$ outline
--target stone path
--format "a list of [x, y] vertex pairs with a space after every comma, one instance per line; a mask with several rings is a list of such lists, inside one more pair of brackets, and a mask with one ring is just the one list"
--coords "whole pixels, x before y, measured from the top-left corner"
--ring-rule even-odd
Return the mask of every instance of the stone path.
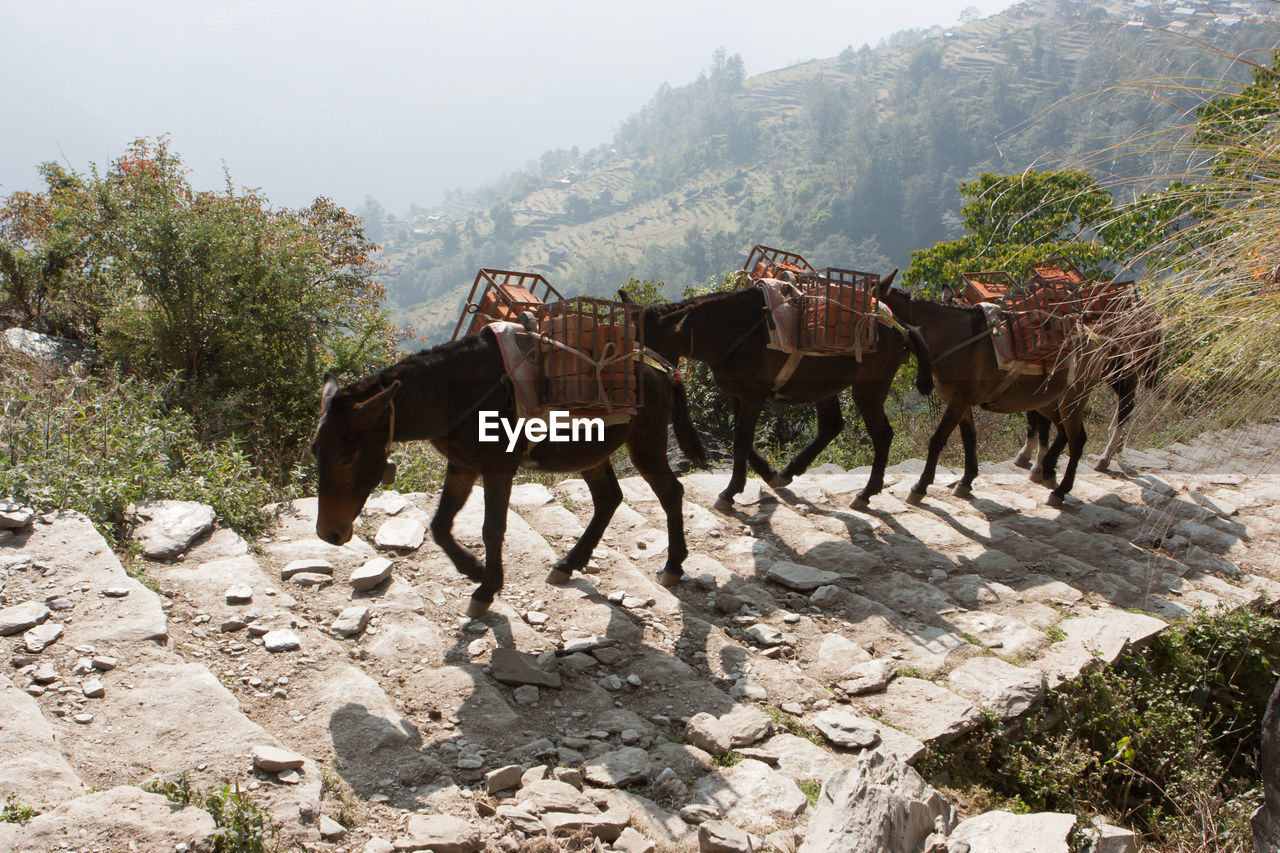
[[[1201, 437], [1192, 443], [1124, 455], [1128, 467], [1109, 475], [1085, 469], [1063, 510], [1044, 506], [1045, 491], [1008, 464], [985, 464], [970, 500], [937, 487], [919, 508], [903, 502], [919, 461], [890, 468], [889, 487], [864, 514], [847, 508], [867, 473], [824, 466], [776, 493], [754, 480], [730, 514], [710, 509], [726, 473], [704, 472], [685, 477], [690, 579], [672, 591], [653, 581], [667, 549], [661, 509], [640, 478], [622, 480], [625, 499], [586, 573], [560, 588], [542, 582], [551, 562], [577, 539], [590, 512], [585, 486], [577, 480], [514, 489], [505, 552], [508, 585], [488, 616], [474, 623], [461, 617], [472, 587], [422, 532], [434, 508], [434, 495], [384, 493], [371, 501], [351, 543], [335, 548], [314, 537], [314, 499], [284, 505], [270, 536], [252, 546], [224, 528], [206, 534], [153, 506], [170, 539], [189, 527], [199, 538], [168, 562], [144, 562], [143, 583], [131, 578], [92, 527], [78, 515], [40, 516], [0, 535], [0, 639], [12, 665], [0, 677], [0, 794], [49, 814], [34, 830], [0, 824], [0, 841], [33, 844], [84, 819], [86, 793], [186, 772], [200, 788], [235, 781], [271, 813], [285, 840], [327, 850], [423, 849], [450, 833], [461, 850], [521, 850], [532, 836], [597, 836], [606, 850], [697, 850], [700, 839], [752, 834], [780, 849], [839, 849], [840, 830], [828, 824], [835, 786], [812, 807], [802, 789], [831, 780], [856, 791], [855, 765], [880, 755], [872, 775], [899, 778], [930, 742], [953, 740], [981, 724], [984, 712], [1011, 719], [1041, 704], [1045, 691], [1144, 642], [1197, 608], [1248, 606], [1279, 595], [1280, 476], [1273, 467], [1280, 427], [1269, 423]], [[482, 503], [477, 490], [456, 521], [462, 543], [479, 548]], [[167, 831], [198, 849], [200, 827], [184, 816]], [[928, 791], [935, 817], [950, 830], [954, 815]], [[153, 811], [121, 794], [110, 801], [133, 814]], [[287, 765], [269, 762], [270, 747], [297, 757]]]

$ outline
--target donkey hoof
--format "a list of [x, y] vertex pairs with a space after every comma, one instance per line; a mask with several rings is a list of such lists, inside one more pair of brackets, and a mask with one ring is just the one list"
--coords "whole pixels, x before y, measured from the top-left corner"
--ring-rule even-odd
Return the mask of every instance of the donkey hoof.
[[791, 476], [780, 473], [776, 473], [768, 482], [769, 486], [775, 489], [788, 487], [787, 486], [791, 483], [793, 478]]
[[734, 506], [732, 499], [730, 499], [720, 496], [712, 505], [715, 510], [722, 512], [728, 512], [732, 510]]
[[1027, 478], [1033, 483], [1042, 484], [1045, 482], [1045, 476], [1043, 471], [1039, 469], [1032, 469]]
[[466, 609], [466, 614], [467, 618], [478, 619], [490, 610], [491, 602], [479, 601], [473, 598], [469, 602]]
[[953, 496], [960, 498], [968, 498], [972, 496], [972, 490], [971, 486], [963, 483], [956, 483], [951, 490]]
[[662, 571], [658, 573], [657, 579], [660, 585], [665, 588], [670, 588], [679, 584], [683, 576], [683, 572]]
[[1105, 458], [1100, 460], [1093, 466], [1096, 471], [1105, 473], [1109, 471], [1110, 465], [1110, 460]]
[[1013, 459], [1013, 464], [1017, 467], [1025, 469], [1031, 469], [1031, 463], [1029, 459], [1025, 457], [1019, 456]]
[[1058, 508], [1062, 506], [1064, 502], [1064, 497], [1053, 491], [1046, 499], [1046, 505], [1050, 507]]
[[918, 492], [913, 490], [908, 495], [905, 500], [908, 505], [915, 506], [920, 505], [926, 495], [922, 490]]
[[546, 577], [546, 583], [556, 585], [567, 583], [572, 578], [572, 573], [566, 569], [558, 568], [553, 568]]
[[852, 509], [860, 511], [867, 511], [870, 505], [868, 498], [860, 496], [856, 496], [853, 500], [850, 505]]

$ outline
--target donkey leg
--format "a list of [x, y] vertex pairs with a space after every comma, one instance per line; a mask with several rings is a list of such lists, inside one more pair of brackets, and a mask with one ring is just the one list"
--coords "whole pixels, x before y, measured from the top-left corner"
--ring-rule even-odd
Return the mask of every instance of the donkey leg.
[[430, 524], [430, 530], [433, 538], [453, 563], [458, 571], [477, 583], [484, 581], [484, 572], [475, 555], [457, 542], [452, 533], [452, 524], [457, 514], [465, 503], [478, 476], [477, 472], [462, 468], [449, 461], [446, 469], [438, 506]]
[[971, 409], [964, 414], [960, 421], [959, 426], [964, 452], [964, 472], [961, 479], [952, 486], [952, 494], [957, 497], [966, 498], [972, 496], [972, 484], [978, 473], [978, 463], [976, 449], [976, 427], [973, 421]]
[[873, 447], [873, 457], [871, 474], [866, 485], [855, 497], [851, 504], [852, 509], [867, 510], [870, 498], [883, 490], [884, 473], [888, 460], [894, 431], [884, 411], [884, 404], [890, 385], [886, 382], [883, 387], [869, 382], [855, 384], [852, 395], [854, 403], [863, 420]]
[[1084, 426], [1083, 405], [1078, 410], [1063, 421], [1067, 434], [1069, 458], [1061, 482], [1050, 494], [1046, 502], [1050, 507], [1060, 507], [1073, 486], [1077, 468], [1085, 446], [1087, 435]]
[[[546, 579], [548, 583], [559, 584], [567, 582], [574, 571], [579, 571], [586, 565], [618, 506], [622, 503], [623, 495], [608, 457], [598, 464], [581, 472], [592, 496], [593, 512], [587, 527], [578, 541], [565, 556], [556, 561]], [[665, 432], [661, 437], [665, 444]]]
[[1068, 439], [1062, 420], [1056, 415], [1053, 420], [1057, 428], [1052, 442], [1042, 448], [1040, 456], [1032, 470], [1030, 476], [1031, 481], [1052, 488], [1057, 485], [1056, 468], [1062, 450], [1066, 447]]
[[794, 477], [805, 472], [815, 459], [841, 431], [844, 424], [840, 409], [838, 396], [814, 403], [817, 416], [817, 429], [814, 439], [800, 451], [784, 469], [776, 482], [769, 484], [777, 487], [788, 485]]
[[1026, 415], [1026, 438], [1023, 446], [1013, 460], [1015, 466], [1026, 469], [1031, 467], [1031, 459], [1037, 450], [1037, 441], [1039, 433], [1039, 420], [1041, 416], [1037, 412], [1029, 411]]
[[1138, 381], [1136, 376], [1122, 376], [1110, 384], [1117, 395], [1117, 408], [1111, 425], [1109, 441], [1103, 454], [1095, 466], [1095, 470], [1104, 472], [1108, 470], [1113, 457], [1123, 450], [1127, 433], [1128, 421], [1134, 410]]
[[731, 477], [726, 489], [722, 491], [714, 504], [715, 508], [723, 511], [732, 508], [733, 499], [745, 487], [747, 459], [753, 446], [755, 429], [764, 401], [760, 398], [747, 398], [739, 401], [736, 414], [734, 436], [734, 463]]
[[683, 575], [683, 563], [688, 554], [682, 511], [683, 486], [669, 467], [665, 449], [665, 433], [641, 428], [632, 432], [628, 439], [629, 448], [633, 464], [655, 493], [666, 517], [668, 540], [667, 560], [658, 575], [658, 582], [665, 587], [675, 586]]
[[502, 564], [502, 544], [505, 536], [506, 520], [514, 470], [502, 470], [495, 472], [486, 472], [483, 477], [485, 510], [482, 528], [482, 537], [485, 548], [485, 560], [484, 577], [479, 586], [472, 594], [467, 610], [467, 617], [478, 618], [488, 610], [495, 596], [504, 586], [504, 576]]
[[953, 400], [945, 409], [939, 425], [931, 437], [925, 466], [918, 481], [912, 488], [906, 500], [907, 504], [918, 505], [925, 496], [928, 487], [934, 480], [939, 457], [951, 433], [963, 417], [964, 413], [970, 407]]

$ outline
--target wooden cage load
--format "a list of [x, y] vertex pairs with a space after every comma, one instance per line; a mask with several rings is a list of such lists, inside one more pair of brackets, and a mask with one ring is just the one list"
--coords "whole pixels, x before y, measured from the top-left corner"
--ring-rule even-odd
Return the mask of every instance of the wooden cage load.
[[743, 268], [752, 280], [765, 279], [775, 279], [788, 271], [799, 278], [815, 275], [815, 269], [799, 254], [772, 248], [757, 244], [751, 251]]
[[539, 345], [545, 382], [544, 405], [556, 408], [611, 411], [631, 409], [643, 404], [636, 357], [643, 348], [641, 329], [642, 309], [638, 306], [586, 297], [578, 297], [541, 306], [538, 310], [540, 341]]
[[1016, 286], [1016, 282], [1009, 273], [1001, 271], [961, 273], [965, 284], [965, 289], [961, 295], [965, 302], [974, 305], [984, 302], [999, 304]]
[[1030, 264], [1026, 267], [1024, 288], [1033, 288], [1045, 291], [1045, 303], [1051, 306], [1051, 310], [1068, 315], [1079, 314], [1083, 306], [1082, 291], [1091, 285], [1085, 275], [1066, 258], [1054, 258], [1039, 264]]
[[829, 268], [801, 283], [802, 302], [798, 347], [803, 351], [864, 353], [873, 351], [876, 346], [879, 326], [875, 293], [880, 281], [879, 276], [857, 271]]
[[1087, 324], [1092, 324], [1101, 320], [1105, 317], [1112, 317], [1135, 308], [1138, 300], [1132, 291], [1133, 280], [1119, 281], [1114, 280], [1096, 284], [1081, 291], [1081, 299], [1083, 314], [1082, 320]]
[[1049, 367], [1057, 363], [1075, 328], [1076, 316], [1064, 310], [1057, 288], [1040, 283], [1032, 282], [1009, 293], [1002, 304], [1005, 321], [1008, 329], [1013, 358]]
[[477, 275], [463, 309], [452, 338], [456, 340], [462, 332], [467, 316], [473, 315], [465, 334], [471, 334], [479, 331], [489, 323], [498, 320], [515, 322], [520, 313], [527, 311], [536, 312], [543, 303], [562, 300], [562, 295], [540, 274], [492, 269], [481, 269]]

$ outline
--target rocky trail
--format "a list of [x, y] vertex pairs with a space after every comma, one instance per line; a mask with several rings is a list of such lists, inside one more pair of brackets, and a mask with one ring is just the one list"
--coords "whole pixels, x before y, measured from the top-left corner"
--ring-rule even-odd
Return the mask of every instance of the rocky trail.
[[[135, 787], [149, 779], [186, 773], [198, 789], [236, 784], [272, 817], [283, 849], [350, 851], [767, 850], [923, 849], [931, 833], [950, 834], [948, 850], [1007, 850], [1010, 835], [1064, 850], [1074, 816], [991, 813], [960, 821], [953, 806], [910, 768], [930, 743], [958, 738], [993, 714], [1010, 720], [1041, 704], [1047, 690], [1140, 644], [1197, 608], [1252, 606], [1280, 595], [1280, 471], [1274, 467], [1280, 424], [1203, 435], [1189, 444], [1125, 454], [1121, 470], [1102, 475], [1085, 466], [1064, 509], [1045, 507], [1045, 490], [1008, 463], [984, 465], [970, 500], [936, 487], [919, 508], [903, 502], [920, 462], [898, 464], [868, 513], [847, 508], [867, 472], [819, 467], [776, 492], [751, 479], [738, 507], [725, 515], [710, 508], [726, 472], [685, 475], [689, 578], [671, 591], [654, 581], [666, 549], [661, 511], [642, 479], [623, 480], [625, 498], [585, 574], [560, 587], [543, 582], [550, 565], [580, 534], [591, 507], [582, 481], [515, 487], [506, 541], [507, 586], [488, 615], [475, 622], [461, 617], [472, 589], [425, 534], [435, 496], [386, 492], [372, 498], [350, 544], [335, 548], [314, 537], [314, 499], [284, 505], [269, 536], [251, 544], [216, 523], [207, 507], [163, 503], [140, 509], [141, 576], [135, 580], [85, 518], [74, 514], [41, 514], [0, 502], [0, 645], [9, 664], [0, 673], [0, 796], [44, 813], [22, 824], [0, 822], [0, 848], [24, 850], [212, 850], [213, 819]], [[477, 490], [457, 520], [461, 542], [478, 549], [483, 505]]]

